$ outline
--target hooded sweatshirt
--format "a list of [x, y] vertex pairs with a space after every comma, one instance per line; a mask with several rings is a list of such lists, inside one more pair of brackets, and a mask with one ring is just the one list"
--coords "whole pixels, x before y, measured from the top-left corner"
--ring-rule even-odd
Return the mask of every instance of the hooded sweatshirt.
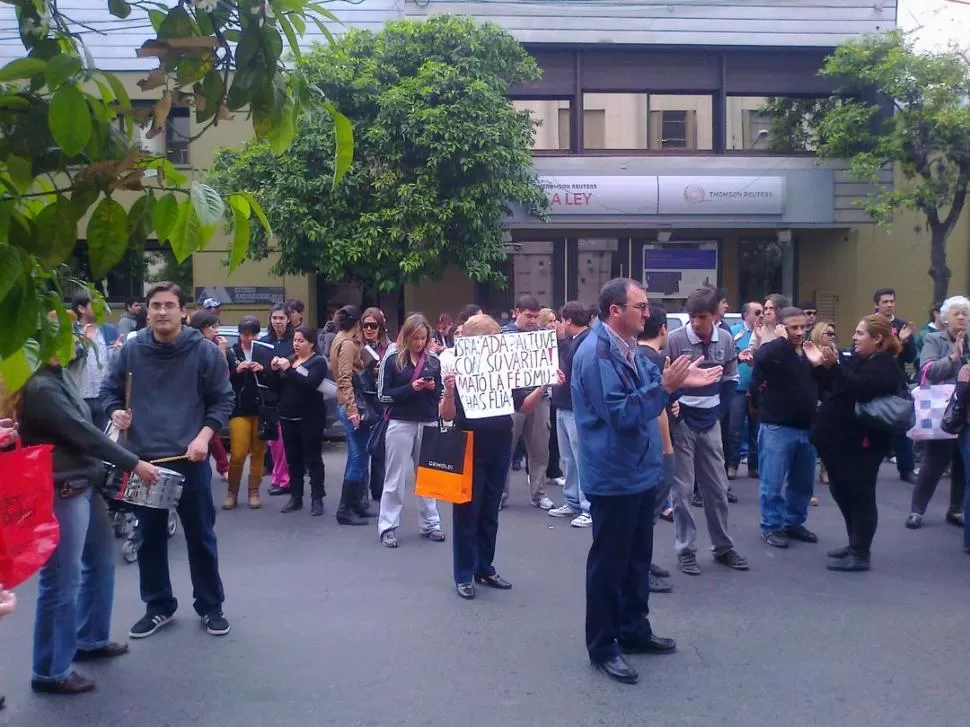
[[172, 343], [159, 343], [149, 327], [140, 331], [122, 347], [102, 385], [101, 402], [109, 418], [117, 410], [124, 410], [127, 380], [131, 373], [131, 401], [132, 423], [123, 446], [147, 460], [185, 454], [189, 444], [206, 425], [218, 433], [226, 424], [234, 406], [234, 395], [229, 376], [226, 358], [215, 344], [205, 339], [198, 330], [183, 326], [182, 330]]

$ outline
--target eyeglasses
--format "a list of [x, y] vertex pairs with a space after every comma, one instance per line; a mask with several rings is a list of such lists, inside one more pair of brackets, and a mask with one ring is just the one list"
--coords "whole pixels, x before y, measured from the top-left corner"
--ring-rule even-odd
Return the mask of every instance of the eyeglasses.
[[835, 337], [836, 335], [836, 331], [832, 330], [827, 330], [824, 335], [831, 337]]
[[817, 313], [817, 311], [812, 309], [808, 309], [804, 310], [805, 315], [810, 316], [815, 316]]
[[648, 307], [648, 303], [644, 302], [645, 303], [633, 304], [621, 304], [621, 307], [628, 308], [634, 308], [642, 312], [646, 311]]
[[177, 303], [168, 302], [164, 303], [157, 302], [153, 302], [149, 305], [149, 309], [154, 312], [167, 311], [173, 311], [179, 309], [181, 306]]
[[752, 314], [756, 316], [760, 316], [763, 315], [763, 310], [759, 309], [757, 310], [752, 311]]
[[375, 322], [369, 322], [367, 323], [363, 323], [361, 327], [366, 330], [379, 330], [379, 324]]

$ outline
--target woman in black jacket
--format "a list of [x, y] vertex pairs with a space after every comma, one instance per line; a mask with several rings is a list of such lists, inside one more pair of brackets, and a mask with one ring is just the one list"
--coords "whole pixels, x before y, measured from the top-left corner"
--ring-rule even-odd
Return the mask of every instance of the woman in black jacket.
[[[875, 490], [879, 466], [891, 449], [892, 434], [866, 425], [855, 416], [855, 404], [906, 391], [896, 360], [901, 345], [891, 328], [889, 320], [879, 315], [870, 315], [860, 321], [853, 335], [854, 354], [841, 365], [832, 367], [819, 412], [812, 429], [812, 439], [829, 474], [831, 493], [844, 517], [849, 538], [848, 546], [830, 551], [828, 569], [835, 571], [864, 571], [870, 568], [870, 547], [876, 530], [878, 518]], [[821, 351], [813, 344], [805, 343], [805, 352], [814, 365], [823, 364]]]
[[[287, 358], [293, 355], [293, 331], [289, 322], [289, 315], [284, 305], [281, 303], [273, 305], [270, 315], [270, 329], [268, 334], [259, 339], [260, 343], [268, 344], [274, 348], [274, 356], [278, 357]], [[270, 440], [267, 447], [269, 461], [265, 462], [265, 467], [271, 471], [271, 486], [268, 493], [272, 496], [288, 495], [290, 491], [289, 486], [290, 479], [283, 441], [282, 430], [280, 427], [277, 440]]]
[[287, 513], [303, 509], [304, 473], [310, 476], [311, 516], [322, 516], [324, 511], [323, 505], [325, 472], [322, 457], [322, 438], [325, 421], [325, 404], [318, 389], [330, 370], [325, 360], [315, 352], [316, 330], [306, 325], [300, 325], [293, 331], [294, 356], [287, 358], [277, 357], [272, 360], [270, 367], [280, 375], [279, 411], [283, 440], [290, 476], [290, 499], [280, 512]]
[[227, 352], [227, 361], [235, 397], [235, 405], [229, 421], [230, 449], [227, 496], [222, 509], [230, 510], [236, 507], [244, 464], [248, 456], [250, 463], [248, 488], [249, 508], [260, 509], [259, 488], [263, 473], [266, 442], [259, 438], [260, 413], [267, 407], [269, 412], [275, 412], [277, 395], [274, 389], [278, 382], [271, 365], [275, 350], [271, 345], [256, 340], [260, 331], [259, 321], [253, 316], [244, 316], [238, 324], [239, 341]]
[[125, 471], [132, 471], [148, 484], [154, 484], [160, 475], [157, 468], [116, 444], [94, 425], [89, 408], [68, 373], [54, 362], [40, 368], [11, 402], [10, 415], [17, 420], [24, 445], [53, 444], [54, 512], [60, 528], [60, 542], [39, 574], [34, 633], [32, 689], [40, 693], [75, 694], [94, 690], [94, 681], [78, 674], [71, 663], [117, 657], [129, 651], [127, 645], [109, 641], [114, 587], [115, 556], [111, 527], [104, 500], [93, 490], [104, 484], [106, 461]]

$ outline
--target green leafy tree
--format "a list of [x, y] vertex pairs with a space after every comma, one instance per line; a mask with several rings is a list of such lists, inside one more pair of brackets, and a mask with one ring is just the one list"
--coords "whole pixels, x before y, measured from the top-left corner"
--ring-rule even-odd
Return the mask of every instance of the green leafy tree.
[[[547, 203], [533, 171], [531, 153], [536, 126], [527, 112], [517, 111], [506, 98], [510, 85], [538, 79], [538, 66], [511, 36], [494, 24], [478, 24], [467, 18], [439, 15], [422, 22], [404, 20], [390, 23], [379, 33], [354, 30], [327, 47], [318, 47], [303, 57], [296, 69], [303, 83], [320, 89], [355, 125], [354, 162], [338, 188], [331, 185], [340, 158], [332, 155], [333, 137], [342, 126], [325, 124], [317, 117], [302, 119], [291, 151], [276, 157], [266, 142], [253, 139], [243, 150], [218, 153], [209, 182], [218, 189], [254, 188], [274, 229], [279, 274], [316, 274], [325, 281], [359, 281], [369, 293], [395, 290], [406, 284], [439, 277], [448, 266], [457, 265], [476, 281], [502, 279], [496, 264], [505, 259], [500, 221], [516, 203], [541, 216]], [[255, 256], [266, 255], [270, 249], [265, 237], [250, 249]]]
[[[157, 59], [159, 66], [138, 83], [143, 90], [157, 89], [160, 97], [151, 109], [135, 109], [118, 77], [99, 69], [81, 40], [81, 28], [52, 0], [3, 0], [15, 12], [25, 54], [0, 68], [0, 376], [8, 391], [18, 389], [41, 362], [56, 356], [66, 364], [73, 352], [72, 326], [63, 305], [64, 284], [74, 285], [63, 268], [77, 248], [78, 226], [84, 219], [87, 263], [94, 279], [101, 278], [150, 236], [168, 245], [179, 263], [209, 242], [223, 224], [234, 230], [230, 268], [244, 260], [252, 218], [270, 229], [251, 187], [227, 188], [222, 195], [207, 185], [188, 181], [165, 156], [146, 155], [132, 142], [136, 124], [149, 128], [148, 136], [164, 134], [173, 107], [192, 108], [202, 133], [239, 111], [249, 114], [255, 134], [277, 154], [289, 148], [299, 119], [321, 112], [340, 126], [329, 138], [337, 148], [334, 182], [342, 175], [353, 145], [348, 123], [318, 90], [301, 81], [290, 83], [282, 61], [286, 42], [294, 56], [300, 57], [299, 39], [311, 21], [328, 37], [326, 25], [334, 16], [317, 2], [304, 0], [181, 0], [175, 5], [150, 1], [106, 0], [106, 11], [120, 20], [138, 14], [150, 21], [156, 36], [131, 51], [133, 56]], [[126, 31], [116, 24], [101, 31], [108, 36]]]
[[878, 186], [878, 192], [860, 203], [875, 220], [885, 223], [900, 209], [918, 210], [925, 216], [930, 235], [930, 268], [934, 300], [946, 298], [951, 274], [946, 259], [946, 244], [965, 206], [970, 182], [970, 65], [965, 55], [957, 51], [919, 52], [902, 32], [864, 36], [844, 44], [828, 57], [820, 74], [837, 80], [839, 102], [814, 105], [808, 114], [789, 114], [787, 127], [793, 139], [808, 126], [810, 138], [817, 141], [817, 152], [822, 157], [848, 160], [850, 172], [857, 180], [877, 184], [880, 171], [890, 166], [900, 169], [904, 181], [891, 188]]

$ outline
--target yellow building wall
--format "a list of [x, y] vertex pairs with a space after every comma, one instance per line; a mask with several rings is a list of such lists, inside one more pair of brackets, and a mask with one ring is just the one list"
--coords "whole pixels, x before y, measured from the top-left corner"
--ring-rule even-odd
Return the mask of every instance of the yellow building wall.
[[[440, 281], [427, 281], [417, 285], [407, 286], [405, 290], [405, 313], [422, 312], [433, 324], [441, 313], [448, 313], [453, 316], [457, 315], [465, 305], [474, 302], [475, 285], [459, 268], [450, 268]], [[384, 312], [390, 314], [392, 310]]]

